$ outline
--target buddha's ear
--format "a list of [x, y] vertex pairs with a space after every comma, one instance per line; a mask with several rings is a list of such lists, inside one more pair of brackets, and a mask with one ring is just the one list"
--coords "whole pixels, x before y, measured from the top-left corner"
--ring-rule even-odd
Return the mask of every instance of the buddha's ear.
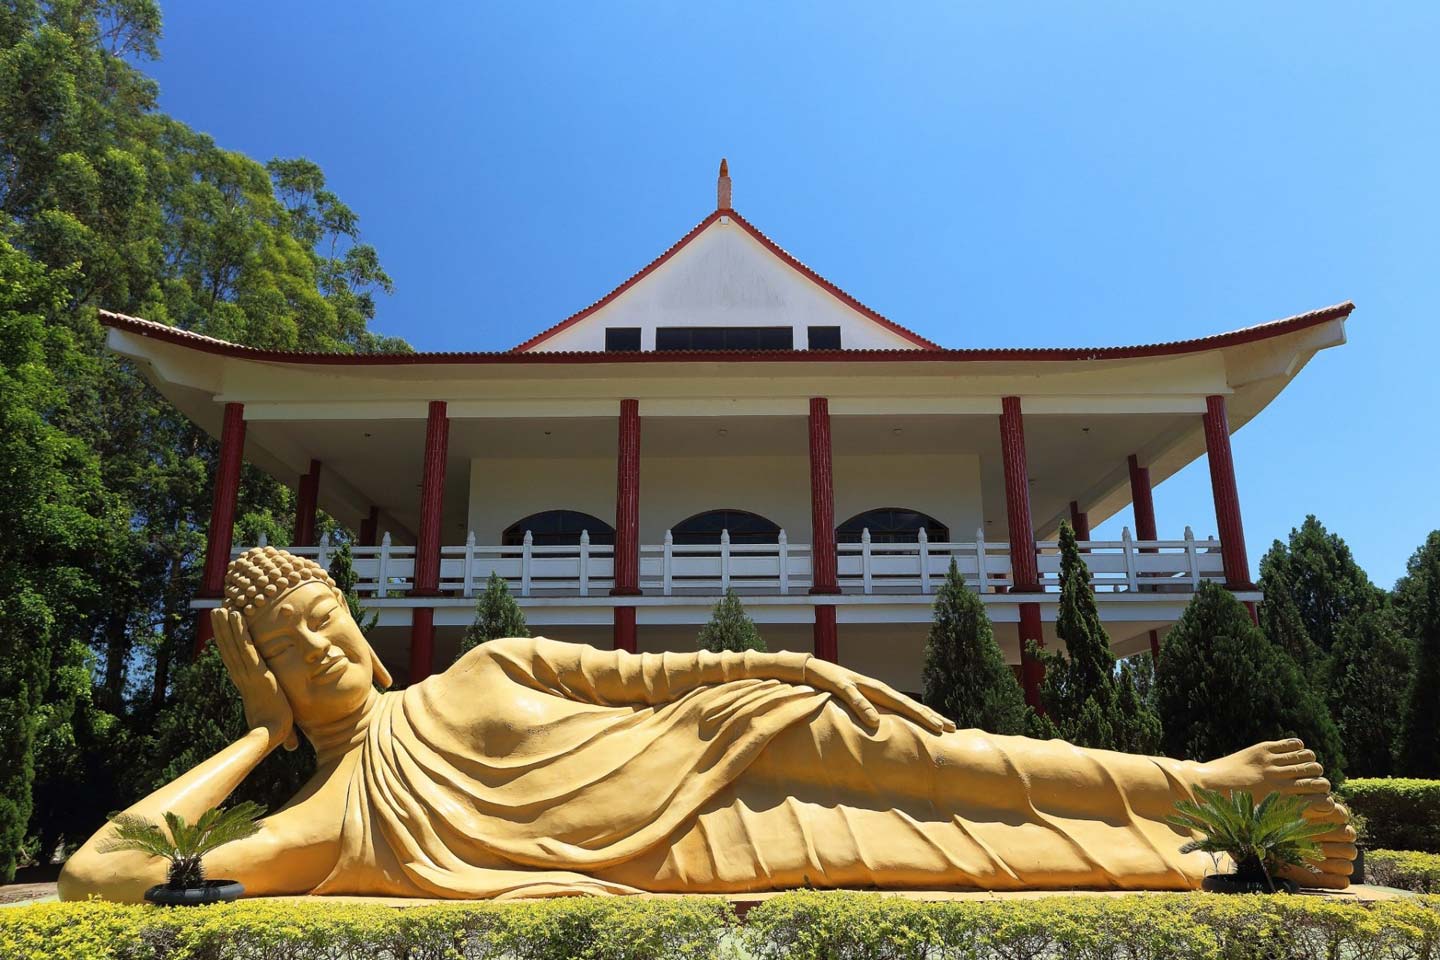
[[393, 684], [393, 679], [388, 670], [375, 652], [371, 647], [372, 671], [374, 682], [379, 685], [382, 689], [389, 689]]

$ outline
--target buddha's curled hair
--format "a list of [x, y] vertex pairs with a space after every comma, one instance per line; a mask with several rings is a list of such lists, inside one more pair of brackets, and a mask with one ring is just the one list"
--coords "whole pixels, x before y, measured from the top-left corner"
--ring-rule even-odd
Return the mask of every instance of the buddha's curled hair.
[[337, 587], [328, 572], [312, 559], [297, 556], [271, 546], [248, 549], [229, 564], [224, 581], [224, 607], [239, 612], [248, 619], [266, 605], [301, 583], [312, 580], [323, 582], [333, 590]]

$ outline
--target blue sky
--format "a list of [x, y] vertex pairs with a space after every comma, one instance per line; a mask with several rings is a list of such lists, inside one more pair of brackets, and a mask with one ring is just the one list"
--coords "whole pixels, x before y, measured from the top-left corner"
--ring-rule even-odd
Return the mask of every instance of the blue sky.
[[[1205, 335], [1354, 299], [1348, 346], [1322, 353], [1271, 407], [1233, 439], [1251, 563], [1310, 511], [1346, 539], [1376, 582], [1388, 587], [1440, 515], [1437, 499], [1437, 272], [1440, 4], [985, 4], [457, 4], [287, 3], [253, 0], [244, 4], [168, 3], [161, 62], [151, 65], [165, 110], [258, 159], [305, 155], [321, 164], [397, 283], [376, 324], [423, 349], [505, 349], [594, 300], [659, 253], [713, 208], [717, 159], [730, 158], [737, 209], [807, 263], [886, 315], [947, 346], [1125, 344]], [[1204, 460], [1156, 488], [1161, 536], [1215, 527]], [[1099, 531], [1117, 536], [1128, 510]]]

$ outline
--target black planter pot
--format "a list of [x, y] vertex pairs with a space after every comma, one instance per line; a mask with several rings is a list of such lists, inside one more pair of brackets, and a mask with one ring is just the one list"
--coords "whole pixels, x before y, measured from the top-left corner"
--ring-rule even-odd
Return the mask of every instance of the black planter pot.
[[229, 880], [206, 880], [202, 886], [173, 889], [164, 884], [157, 885], [147, 890], [144, 896], [147, 901], [164, 906], [195, 906], [213, 903], [234, 901], [244, 894], [244, 886], [238, 882]]
[[[1203, 878], [1202, 889], [1207, 892], [1226, 894], [1238, 894], [1271, 893], [1270, 886], [1263, 877], [1254, 879], [1233, 874], [1212, 874]], [[1286, 879], [1274, 878], [1274, 892], [1283, 893], [1296, 893], [1299, 889], [1298, 884]]]
[[1365, 847], [1357, 846], [1350, 882], [1353, 884], [1365, 884]]

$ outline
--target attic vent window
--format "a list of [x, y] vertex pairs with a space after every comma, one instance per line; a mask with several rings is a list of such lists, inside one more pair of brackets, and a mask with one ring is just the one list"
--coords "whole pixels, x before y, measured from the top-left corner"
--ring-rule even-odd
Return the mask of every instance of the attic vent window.
[[641, 331], [639, 327], [611, 327], [605, 329], [605, 351], [610, 352], [639, 352], [641, 348]]
[[726, 351], [767, 350], [789, 350], [794, 348], [793, 328], [788, 327], [657, 327], [656, 332], [656, 350]]
[[839, 326], [808, 326], [808, 348], [812, 350], [828, 350], [841, 348], [841, 334]]

